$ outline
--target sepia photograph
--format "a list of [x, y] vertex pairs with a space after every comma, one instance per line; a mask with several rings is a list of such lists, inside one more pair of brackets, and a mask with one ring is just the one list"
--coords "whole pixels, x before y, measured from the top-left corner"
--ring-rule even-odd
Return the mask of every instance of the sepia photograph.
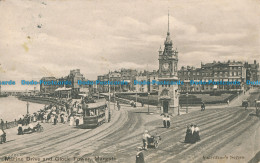
[[0, 163], [27, 162], [66, 163], [74, 162], [101, 163], [260, 163], [260, 0], [254, 0], [104, 0], [0, 0]]

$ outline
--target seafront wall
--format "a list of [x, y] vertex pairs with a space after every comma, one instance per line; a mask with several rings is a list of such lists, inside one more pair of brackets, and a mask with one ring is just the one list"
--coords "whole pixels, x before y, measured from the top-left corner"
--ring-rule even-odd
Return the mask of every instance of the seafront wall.
[[18, 99], [23, 101], [34, 102], [32, 103], [48, 104], [52, 104], [64, 106], [66, 103], [66, 102], [57, 98], [48, 97], [32, 96], [18, 96]]

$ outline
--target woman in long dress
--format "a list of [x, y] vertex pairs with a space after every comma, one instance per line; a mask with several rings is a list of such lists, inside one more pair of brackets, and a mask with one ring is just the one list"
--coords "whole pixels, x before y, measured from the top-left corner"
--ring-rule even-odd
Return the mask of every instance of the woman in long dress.
[[191, 130], [191, 129], [189, 125], [187, 127], [185, 139], [185, 143], [190, 143], [191, 135], [192, 137]]
[[72, 115], [70, 118], [70, 124], [68, 125], [73, 126], [74, 122], [74, 119]]
[[194, 137], [195, 141], [200, 141], [199, 129], [197, 125], [194, 125]]
[[196, 143], [196, 134], [194, 133], [195, 129], [194, 125], [191, 125], [191, 134], [190, 143], [193, 143], [191, 144]]

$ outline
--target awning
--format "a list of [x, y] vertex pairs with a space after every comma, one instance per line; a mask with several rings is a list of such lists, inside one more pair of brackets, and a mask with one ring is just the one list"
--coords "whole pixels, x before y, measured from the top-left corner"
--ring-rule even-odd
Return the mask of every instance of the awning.
[[63, 88], [58, 88], [54, 91], [67, 91], [72, 89], [70, 88], [62, 87]]
[[171, 97], [169, 96], [161, 96], [160, 95], [159, 100], [171, 100]]
[[88, 95], [86, 94], [78, 94], [78, 95], [85, 97]]

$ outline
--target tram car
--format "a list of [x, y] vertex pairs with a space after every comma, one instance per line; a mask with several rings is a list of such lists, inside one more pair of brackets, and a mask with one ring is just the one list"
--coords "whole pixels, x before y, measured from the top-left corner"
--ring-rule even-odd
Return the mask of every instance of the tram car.
[[105, 122], [106, 118], [106, 109], [107, 105], [106, 105], [105, 101], [101, 101], [103, 102], [91, 103], [87, 104], [86, 106], [82, 108], [83, 110], [83, 124], [82, 124], [78, 127], [83, 128], [93, 128], [97, 127], [101, 125]]

